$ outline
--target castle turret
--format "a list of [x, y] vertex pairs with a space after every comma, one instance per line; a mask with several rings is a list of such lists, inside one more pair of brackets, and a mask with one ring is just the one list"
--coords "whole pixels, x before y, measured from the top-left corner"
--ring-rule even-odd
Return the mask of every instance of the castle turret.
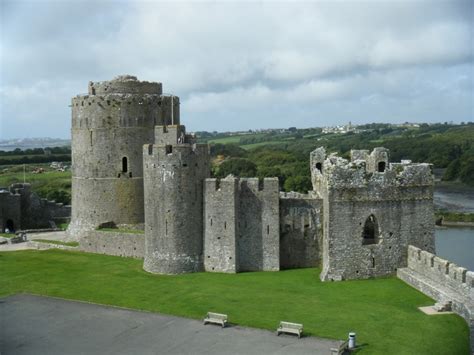
[[143, 150], [145, 194], [145, 246], [144, 269], [152, 273], [174, 274], [203, 271], [203, 181], [210, 176], [209, 151], [207, 144], [196, 144], [193, 136], [187, 135], [184, 126], [157, 126], [155, 130], [155, 138], [156, 144], [144, 145]]
[[178, 97], [162, 96], [162, 83], [139, 81], [134, 76], [120, 76], [110, 81], [89, 83], [88, 94], [82, 94], [72, 98], [72, 214], [69, 232], [76, 235], [98, 227], [102, 223], [112, 222], [116, 224], [142, 224], [144, 220], [143, 193], [143, 170], [142, 149], [143, 143], [153, 143], [154, 126], [172, 123], [179, 124], [179, 101]]

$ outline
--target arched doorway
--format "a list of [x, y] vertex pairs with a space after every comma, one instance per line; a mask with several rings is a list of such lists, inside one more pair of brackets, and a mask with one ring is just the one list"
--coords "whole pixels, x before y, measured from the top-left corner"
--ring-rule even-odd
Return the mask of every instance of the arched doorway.
[[362, 234], [362, 244], [364, 245], [377, 244], [379, 241], [379, 228], [378, 223], [374, 215], [372, 213], [366, 220], [364, 226], [364, 228]]

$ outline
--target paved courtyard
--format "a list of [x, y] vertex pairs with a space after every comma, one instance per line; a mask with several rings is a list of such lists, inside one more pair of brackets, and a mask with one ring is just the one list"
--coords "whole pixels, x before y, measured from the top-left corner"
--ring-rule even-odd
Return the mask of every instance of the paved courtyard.
[[200, 321], [158, 314], [45, 297], [21, 294], [0, 299], [0, 355], [19, 354], [62, 354], [240, 354], [330, 354], [330, 348], [338, 345], [337, 341], [308, 337], [299, 338], [289, 335], [276, 336], [274, 332], [233, 326], [223, 329], [219, 326], [203, 325]]

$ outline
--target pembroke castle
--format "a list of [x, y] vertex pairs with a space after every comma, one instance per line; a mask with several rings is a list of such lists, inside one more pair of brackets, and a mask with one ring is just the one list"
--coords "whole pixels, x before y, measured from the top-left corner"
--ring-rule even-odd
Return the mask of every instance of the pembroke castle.
[[394, 275], [437, 301], [434, 310], [455, 312], [464, 318], [470, 327], [471, 352], [474, 352], [474, 273], [435, 255], [433, 193], [434, 181], [431, 164], [416, 164], [406, 161], [390, 163], [388, 150], [380, 147], [373, 150], [352, 150], [349, 160], [327, 152], [321, 146], [310, 153], [310, 166], [313, 189], [306, 194], [280, 192], [278, 178], [239, 178], [232, 176], [221, 179], [210, 178], [210, 156], [207, 144], [198, 144], [194, 136], [187, 133], [180, 121], [179, 97], [162, 94], [162, 83], [138, 81], [134, 76], [120, 76], [110, 81], [89, 83], [88, 93], [72, 98], [72, 207], [41, 199], [32, 191], [29, 184], [14, 184], [8, 189], [0, 188], [0, 228], [9, 230], [46, 227], [49, 221], [70, 218], [68, 233], [70, 237], [79, 241], [78, 249], [83, 251], [144, 259], [143, 268], [150, 273], [173, 274], [203, 271], [233, 273], [248, 271], [277, 271], [283, 269], [322, 266], [320, 277], [325, 282]]
[[[210, 178], [210, 156], [207, 144], [198, 144], [181, 123], [179, 97], [162, 94], [162, 83], [138, 81], [134, 76], [120, 76], [110, 81], [89, 83], [87, 94], [72, 98], [72, 212], [69, 232], [79, 238], [82, 248], [87, 251], [144, 258], [144, 270], [154, 273], [174, 274], [201, 271], [234, 273], [244, 271], [274, 271], [290, 268], [322, 266], [321, 280], [343, 280], [394, 274], [398, 268], [406, 266], [408, 244], [434, 253], [433, 177], [431, 164], [390, 163], [388, 149], [376, 148], [371, 152], [364, 150], [353, 150], [349, 161], [319, 148], [311, 153], [310, 162], [313, 190], [307, 194], [279, 192], [278, 178], [240, 178], [229, 176], [223, 179]], [[100, 233], [100, 227], [113, 225], [144, 229], [144, 234], [122, 233]]]

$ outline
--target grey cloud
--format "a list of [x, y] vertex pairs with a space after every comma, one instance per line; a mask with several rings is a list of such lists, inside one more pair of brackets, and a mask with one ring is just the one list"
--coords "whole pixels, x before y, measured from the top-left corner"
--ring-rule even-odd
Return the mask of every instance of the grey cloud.
[[[368, 121], [398, 119], [409, 116], [415, 121], [442, 120], [439, 114], [452, 107], [449, 119], [460, 120], [472, 119], [472, 105], [473, 59], [473, 14], [471, 1], [436, 1], [270, 2], [221, 3], [217, 2], [141, 2], [81, 1], [2, 2], [0, 89], [1, 137], [15, 136], [15, 132], [26, 132], [25, 127], [41, 122], [43, 126], [34, 134], [68, 136], [68, 107], [70, 96], [85, 91], [89, 80], [107, 80], [119, 74], [131, 73], [142, 79], [163, 82], [165, 91], [181, 95], [184, 118], [195, 129], [219, 129], [287, 126], [290, 121], [302, 126], [332, 124], [351, 118]], [[30, 107], [20, 105], [21, 100], [27, 101]]]

